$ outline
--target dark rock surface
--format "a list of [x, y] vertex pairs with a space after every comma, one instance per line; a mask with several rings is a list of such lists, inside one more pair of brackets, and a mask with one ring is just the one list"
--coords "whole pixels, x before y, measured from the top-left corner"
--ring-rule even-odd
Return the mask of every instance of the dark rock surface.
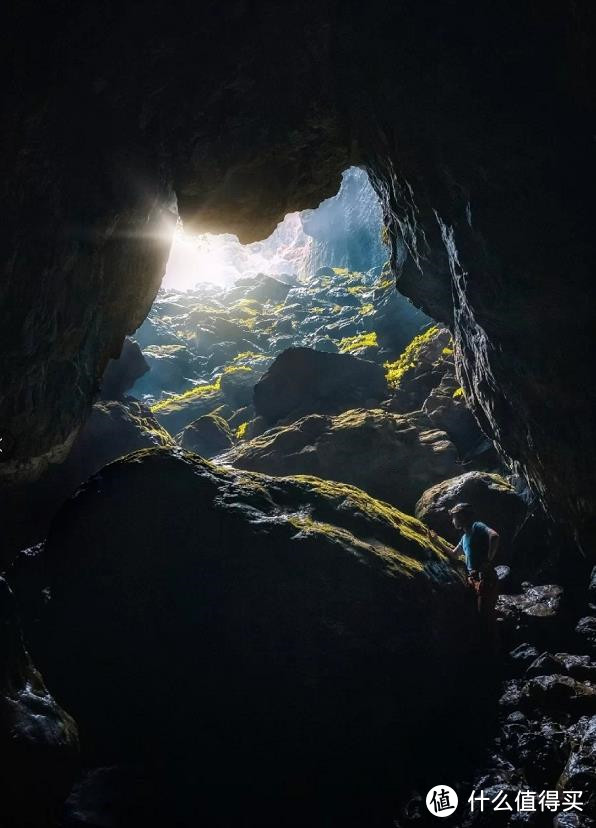
[[433, 428], [431, 424], [414, 415], [396, 415], [377, 409], [352, 409], [334, 417], [316, 414], [268, 431], [255, 439], [241, 442], [231, 451], [218, 457], [217, 462], [277, 476], [306, 474], [359, 486], [373, 496], [411, 512], [421, 491], [435, 480], [441, 480], [458, 469], [457, 452], [444, 433]]
[[78, 770], [78, 734], [75, 722], [56, 702], [45, 686], [43, 678], [33, 664], [24, 645], [13, 596], [5, 580], [0, 577], [0, 641], [2, 657], [0, 672], [0, 759], [2, 770], [0, 777], [0, 817], [2, 825], [29, 828], [48, 828], [68, 792]]
[[461, 501], [469, 503], [475, 508], [476, 518], [498, 531], [501, 539], [499, 562], [508, 560], [510, 553], [510, 545], [515, 532], [521, 524], [526, 513], [526, 506], [510, 484], [500, 475], [474, 471], [438, 483], [423, 493], [416, 505], [415, 514], [431, 528], [456, 544], [462, 533], [454, 528], [448, 510]]
[[16, 486], [4, 492], [0, 505], [0, 516], [3, 528], [3, 542], [0, 564], [7, 565], [18, 550], [38, 543], [45, 537], [54, 514], [65, 500], [69, 498], [78, 487], [105, 465], [120, 457], [143, 448], [162, 447], [175, 447], [175, 440], [160, 425], [147, 407], [131, 397], [120, 400], [102, 401], [95, 404], [75, 440], [64, 462], [51, 466], [40, 479], [25, 486]]
[[232, 440], [229, 426], [224, 418], [215, 414], [210, 414], [199, 418], [184, 428], [182, 432], [178, 435], [177, 440], [184, 449], [194, 452], [206, 458], [210, 458], [232, 447]]
[[127, 337], [124, 341], [120, 355], [117, 359], [113, 359], [109, 361], [101, 381], [101, 395], [104, 400], [117, 400], [123, 398], [125, 395], [142, 376], [147, 373], [150, 369], [138, 343]]
[[134, 759], [174, 768], [181, 761], [197, 795], [230, 806], [229, 779], [234, 779], [234, 807], [249, 793], [275, 799], [298, 794], [308, 806], [320, 796], [347, 802], [356, 793], [374, 790], [381, 800], [406, 778], [418, 745], [450, 708], [456, 724], [465, 659], [470, 658], [470, 606], [460, 576], [443, 554], [447, 544], [415, 520], [351, 487], [313, 479], [276, 480], [244, 472], [222, 470], [186, 453], [152, 449], [106, 467], [57, 516], [41, 558], [40, 584], [48, 587], [52, 598], [42, 610], [36, 593], [19, 594], [29, 620], [27, 636], [56, 693], [71, 708], [80, 726], [85, 761], [102, 765]]
[[336, 413], [365, 404], [372, 405], [379, 402], [388, 392], [384, 369], [372, 363], [346, 354], [327, 353], [305, 348], [291, 348], [280, 354], [254, 388], [254, 405], [257, 415], [263, 416], [267, 422], [272, 423], [290, 417], [295, 419], [309, 413]]

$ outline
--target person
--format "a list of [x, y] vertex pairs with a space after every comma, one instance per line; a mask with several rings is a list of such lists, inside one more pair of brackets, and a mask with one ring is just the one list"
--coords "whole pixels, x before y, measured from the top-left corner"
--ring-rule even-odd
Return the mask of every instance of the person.
[[474, 590], [478, 615], [483, 626], [485, 634], [495, 650], [497, 650], [497, 630], [495, 609], [499, 591], [498, 578], [493, 562], [499, 546], [499, 533], [480, 521], [476, 521], [473, 507], [468, 503], [459, 503], [450, 510], [454, 527], [463, 532], [460, 540], [451, 553], [456, 560], [463, 551], [468, 577], [468, 585]]

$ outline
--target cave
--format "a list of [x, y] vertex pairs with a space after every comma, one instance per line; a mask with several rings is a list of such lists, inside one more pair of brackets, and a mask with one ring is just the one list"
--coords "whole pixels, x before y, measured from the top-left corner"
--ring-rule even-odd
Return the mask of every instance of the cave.
[[[228, 825], [405, 826], [435, 819], [425, 793], [443, 782], [459, 793], [456, 825], [495, 824], [473, 810], [473, 792], [556, 791], [561, 809], [535, 808], [529, 824], [588, 827], [596, 821], [596, 674], [594, 343], [594, 9], [582, 2], [496, 4], [483, 0], [440, 3], [235, 0], [228, 3], [76, 4], [15, 5], [6, 15], [3, 270], [0, 304], [3, 355], [0, 394], [3, 662], [0, 690], [1, 817], [8, 828]], [[498, 530], [497, 652], [492, 652], [461, 560], [450, 508], [468, 500], [478, 519]], [[194, 279], [197, 260], [217, 284]], [[582, 808], [564, 808], [575, 790]]]

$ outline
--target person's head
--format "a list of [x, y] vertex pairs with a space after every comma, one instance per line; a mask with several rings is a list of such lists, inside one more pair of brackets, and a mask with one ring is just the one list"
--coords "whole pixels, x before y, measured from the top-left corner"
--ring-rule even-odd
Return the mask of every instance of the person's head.
[[471, 527], [474, 521], [474, 514], [473, 507], [467, 503], [459, 503], [449, 510], [454, 527], [459, 530], [466, 531]]

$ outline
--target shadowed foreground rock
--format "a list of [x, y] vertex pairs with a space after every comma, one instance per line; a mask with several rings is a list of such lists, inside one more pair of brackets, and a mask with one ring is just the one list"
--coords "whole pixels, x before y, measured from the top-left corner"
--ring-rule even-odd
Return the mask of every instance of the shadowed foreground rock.
[[75, 775], [78, 757], [78, 737], [76, 725], [69, 715], [59, 706], [47, 690], [42, 677], [34, 666], [24, 646], [16, 612], [14, 598], [5, 580], [0, 578], [0, 640], [2, 659], [0, 678], [0, 764], [2, 768], [0, 779], [0, 824], [9, 828], [40, 828], [54, 824], [52, 816], [66, 795]]
[[86, 763], [109, 765], [132, 759], [165, 768], [179, 803], [193, 791], [200, 798], [241, 807], [248, 793], [262, 803], [246, 824], [258, 824], [265, 802], [295, 799], [310, 808], [318, 797], [343, 803], [373, 790], [377, 803], [395, 794], [413, 773], [432, 773], [441, 745], [420, 763], [439, 717], [442, 731], [458, 724], [457, 703], [465, 697], [461, 683], [472, 644], [470, 608], [462, 579], [445, 557], [446, 543], [416, 520], [352, 487], [305, 477], [274, 479], [244, 472], [222, 470], [184, 451], [145, 450], [108, 466], [62, 509], [55, 521], [41, 559], [52, 598], [40, 624], [30, 623], [28, 634], [49, 682], [79, 722]]

